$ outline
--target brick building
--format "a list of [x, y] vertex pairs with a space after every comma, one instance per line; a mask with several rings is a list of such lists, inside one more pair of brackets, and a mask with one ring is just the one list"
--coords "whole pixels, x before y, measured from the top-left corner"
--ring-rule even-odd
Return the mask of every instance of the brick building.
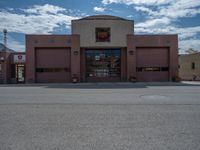
[[72, 21], [72, 35], [26, 35], [26, 66], [25, 81], [28, 83], [55, 83], [59, 82], [63, 83], [68, 82], [119, 82], [136, 81], [140, 82], [159, 81], [171, 81], [173, 77], [178, 76], [178, 39], [177, 35], [134, 35], [134, 21], [125, 19], [119, 17], [104, 15], [95, 15]]

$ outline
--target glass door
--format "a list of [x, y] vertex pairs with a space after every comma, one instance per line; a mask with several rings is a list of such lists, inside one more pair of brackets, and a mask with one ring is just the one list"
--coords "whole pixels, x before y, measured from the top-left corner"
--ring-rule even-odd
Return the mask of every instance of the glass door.
[[104, 50], [86, 50], [86, 77], [94, 77], [98, 78], [105, 77], [120, 77], [121, 69], [121, 56], [120, 49], [108, 49]]
[[17, 83], [24, 83], [25, 81], [25, 65], [23, 64], [16, 64], [16, 73]]

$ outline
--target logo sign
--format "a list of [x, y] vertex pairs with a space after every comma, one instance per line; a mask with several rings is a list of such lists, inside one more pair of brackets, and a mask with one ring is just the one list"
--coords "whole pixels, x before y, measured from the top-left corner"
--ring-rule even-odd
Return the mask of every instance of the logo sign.
[[103, 31], [105, 32], [100, 32], [98, 33], [98, 37], [100, 40], [104, 40], [108, 39], [108, 32]]
[[19, 55], [14, 55], [14, 63], [25, 63], [26, 59], [26, 58], [25, 54], [17, 54]]

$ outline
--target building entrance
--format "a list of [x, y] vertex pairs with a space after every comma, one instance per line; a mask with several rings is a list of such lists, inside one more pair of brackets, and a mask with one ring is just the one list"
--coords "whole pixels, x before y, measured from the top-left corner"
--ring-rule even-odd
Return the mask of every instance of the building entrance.
[[120, 81], [121, 71], [121, 53], [120, 49], [101, 49], [97, 50], [90, 49], [86, 50], [86, 77], [88, 82], [103, 82], [116, 81]]
[[16, 75], [17, 83], [24, 83], [25, 81], [25, 65], [23, 64], [16, 64]]

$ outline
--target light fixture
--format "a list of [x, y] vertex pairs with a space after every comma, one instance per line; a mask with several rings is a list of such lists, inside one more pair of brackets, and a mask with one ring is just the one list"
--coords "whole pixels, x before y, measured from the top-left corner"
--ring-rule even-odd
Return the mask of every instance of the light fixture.
[[78, 81], [78, 77], [72, 77], [72, 83], [77, 83]]
[[129, 55], [134, 55], [134, 51], [130, 50], [129, 53]]
[[137, 77], [131, 76], [129, 79], [130, 82], [136, 82], [137, 81], [136, 78]]
[[4, 56], [3, 58], [2, 56], [0, 59], [1, 62], [4, 62], [5, 60]]
[[74, 51], [74, 55], [78, 55], [78, 51]]

